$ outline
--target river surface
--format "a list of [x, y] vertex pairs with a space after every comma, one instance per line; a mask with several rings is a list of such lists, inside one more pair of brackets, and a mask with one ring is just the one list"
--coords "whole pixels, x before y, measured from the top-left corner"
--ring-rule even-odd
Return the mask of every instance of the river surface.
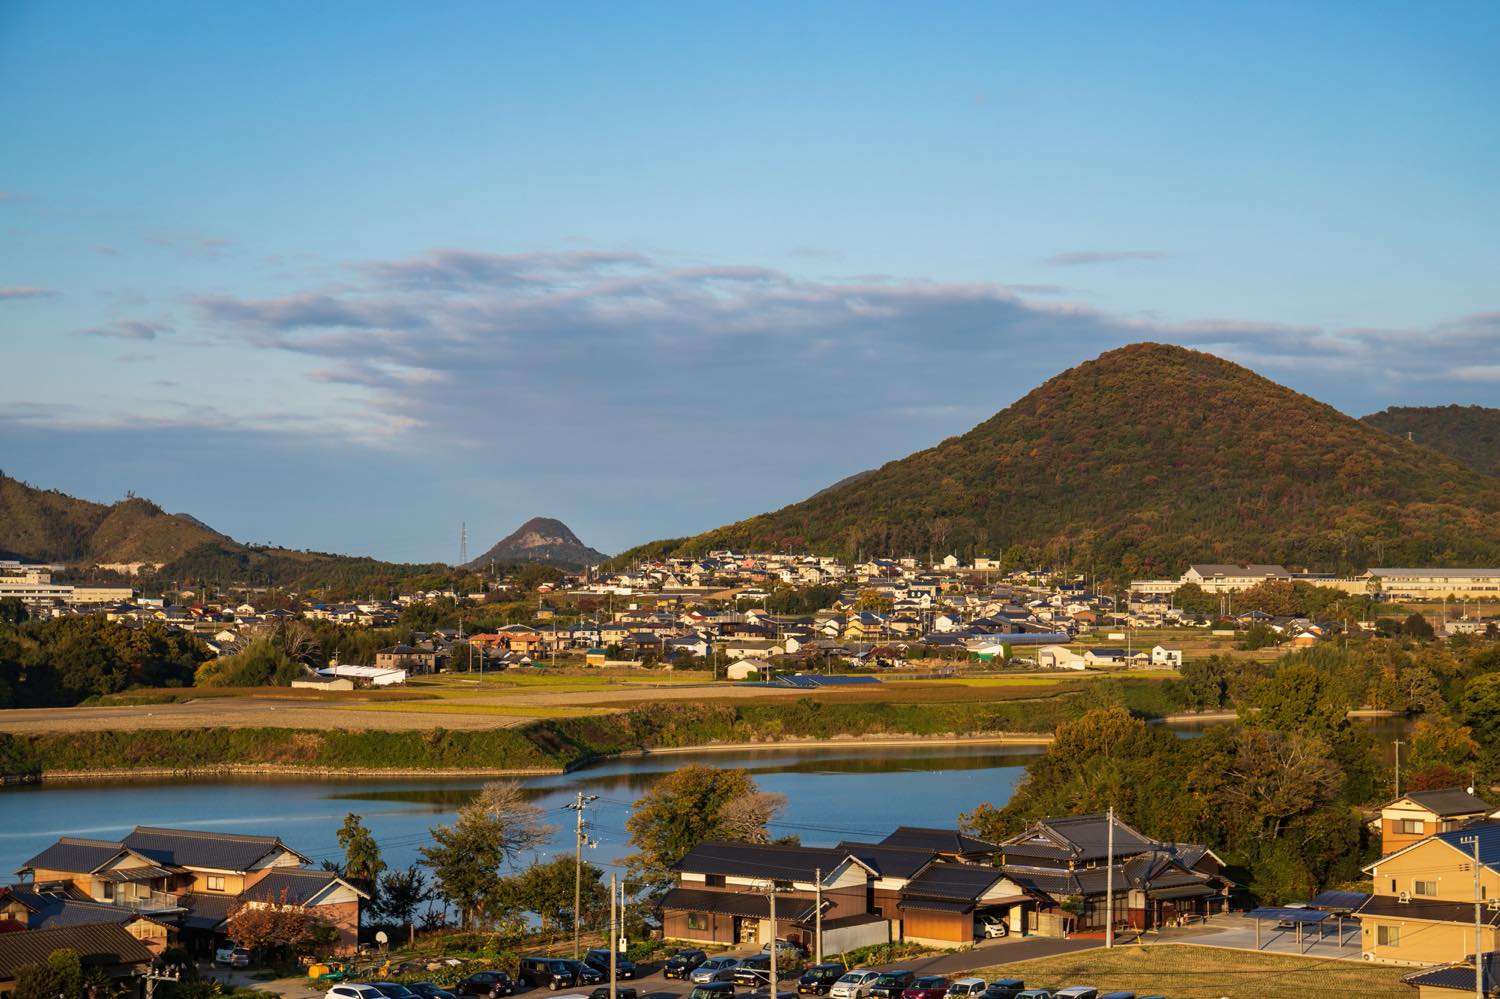
[[[901, 824], [953, 828], [959, 814], [986, 800], [1000, 806], [1009, 800], [1029, 761], [1045, 750], [1041, 746], [945, 745], [909, 747], [846, 747], [744, 750], [694, 754], [672, 754], [605, 761], [564, 775], [529, 778], [521, 781], [558, 830], [541, 856], [573, 851], [575, 813], [563, 807], [580, 791], [597, 797], [586, 810], [589, 860], [611, 865], [630, 852], [624, 825], [635, 801], [660, 775], [690, 763], [749, 770], [763, 791], [785, 794], [788, 806], [770, 829], [775, 836], [797, 835], [806, 845], [832, 845], [843, 839], [877, 841]], [[387, 865], [394, 868], [416, 862], [431, 826], [448, 823], [483, 783], [481, 779], [238, 777], [40, 784], [0, 790], [0, 885], [27, 860], [63, 835], [117, 839], [139, 824], [276, 836], [317, 863], [342, 857], [335, 834], [348, 811], [360, 814], [380, 845]], [[1388, 765], [1392, 761], [1392, 740], [1405, 737], [1409, 724], [1403, 718], [1366, 719]], [[1194, 738], [1215, 722], [1203, 721], [1170, 725], [1179, 737]]]
[[[901, 824], [953, 827], [959, 813], [985, 800], [998, 805], [1008, 801], [1027, 764], [1044, 746], [942, 746], [893, 748], [859, 747], [676, 754], [606, 761], [565, 775], [528, 778], [522, 782], [558, 830], [544, 855], [572, 851], [575, 814], [563, 807], [580, 791], [597, 796], [586, 812], [589, 838], [598, 844], [585, 853], [595, 863], [611, 865], [630, 852], [624, 825], [635, 799], [660, 775], [689, 763], [749, 770], [763, 791], [784, 793], [788, 806], [772, 827], [773, 836], [796, 835], [807, 845], [832, 845], [842, 839], [878, 840]], [[240, 777], [43, 784], [0, 790], [0, 885], [25, 862], [63, 835], [117, 839], [139, 824], [276, 836], [317, 863], [341, 857], [335, 834], [347, 812], [358, 813], [376, 838], [389, 867], [415, 863], [430, 826], [448, 822], [484, 781], [477, 779], [370, 778], [318, 779]]]

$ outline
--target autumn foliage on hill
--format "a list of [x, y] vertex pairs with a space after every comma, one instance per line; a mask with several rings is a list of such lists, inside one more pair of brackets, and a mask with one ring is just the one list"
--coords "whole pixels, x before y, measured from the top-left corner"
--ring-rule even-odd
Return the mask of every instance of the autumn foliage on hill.
[[1424, 447], [1408, 443], [1216, 356], [1149, 342], [1114, 350], [1057, 376], [973, 430], [794, 505], [676, 543], [670, 549], [687, 554], [717, 547], [806, 550], [861, 555], [1025, 552], [1042, 564], [1083, 566], [1138, 575], [1177, 573], [1190, 561], [1272, 561], [1333, 570], [1363, 568], [1372, 564], [1459, 564], [1500, 562], [1500, 483]]
[[1414, 443], [1435, 449], [1484, 474], [1500, 476], [1500, 409], [1477, 406], [1448, 405], [1428, 407], [1394, 407], [1363, 417], [1363, 421], [1404, 439], [1409, 435]]

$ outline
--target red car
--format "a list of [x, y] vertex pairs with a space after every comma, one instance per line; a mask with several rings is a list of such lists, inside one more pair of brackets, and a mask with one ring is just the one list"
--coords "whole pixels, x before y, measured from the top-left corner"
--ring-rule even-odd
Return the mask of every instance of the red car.
[[949, 980], [942, 976], [922, 976], [915, 979], [901, 994], [901, 999], [943, 999], [950, 984]]

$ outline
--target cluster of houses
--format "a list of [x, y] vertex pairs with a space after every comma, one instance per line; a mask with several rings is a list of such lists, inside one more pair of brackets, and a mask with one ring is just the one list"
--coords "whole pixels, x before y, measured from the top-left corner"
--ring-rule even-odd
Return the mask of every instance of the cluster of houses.
[[65, 836], [26, 862], [18, 874], [28, 880], [0, 887], [0, 995], [11, 988], [16, 970], [62, 947], [78, 951], [83, 961], [119, 978], [137, 975], [170, 945], [180, 945], [193, 954], [206, 957], [227, 939], [229, 917], [240, 906], [284, 905], [298, 908], [337, 931], [336, 953], [352, 953], [357, 947], [361, 904], [368, 896], [335, 873], [312, 867], [310, 859], [275, 837], [139, 826], [118, 841]]
[[[1224, 911], [1233, 884], [1222, 875], [1223, 862], [1207, 847], [1154, 840], [1103, 813], [1044, 820], [998, 844], [947, 829], [901, 827], [878, 842], [842, 842], [831, 848], [721, 842], [701, 843], [676, 865], [677, 882], [661, 901], [663, 933], [669, 938], [723, 946], [754, 945], [776, 937], [812, 945], [814, 934], [821, 932], [824, 953], [903, 940], [947, 948], [969, 945], [1002, 924], [1010, 935], [1064, 936], [1102, 933], [1111, 907], [1119, 925], [1147, 929]], [[771, 922], [771, 894], [775, 894], [775, 923]]]

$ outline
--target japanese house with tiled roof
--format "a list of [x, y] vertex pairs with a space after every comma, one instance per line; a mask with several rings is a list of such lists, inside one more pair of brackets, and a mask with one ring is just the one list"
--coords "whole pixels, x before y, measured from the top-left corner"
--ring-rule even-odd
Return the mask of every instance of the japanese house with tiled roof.
[[148, 921], [112, 918], [139, 937], [155, 944], [159, 927], [201, 953], [225, 937], [227, 917], [238, 904], [259, 905], [275, 902], [299, 906], [339, 931], [339, 951], [352, 951], [357, 944], [360, 904], [368, 896], [332, 872], [307, 868], [308, 858], [273, 836], [256, 836], [138, 826], [120, 841], [64, 837], [28, 861], [18, 873], [31, 881], [14, 887], [10, 912], [30, 925], [74, 917], [67, 910], [91, 905], [149, 917]]

